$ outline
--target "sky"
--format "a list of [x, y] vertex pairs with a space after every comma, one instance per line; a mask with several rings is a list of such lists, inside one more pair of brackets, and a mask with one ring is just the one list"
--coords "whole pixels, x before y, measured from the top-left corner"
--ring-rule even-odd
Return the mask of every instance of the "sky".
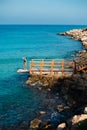
[[74, 24], [87, 25], [87, 0], [0, 0], [0, 24]]

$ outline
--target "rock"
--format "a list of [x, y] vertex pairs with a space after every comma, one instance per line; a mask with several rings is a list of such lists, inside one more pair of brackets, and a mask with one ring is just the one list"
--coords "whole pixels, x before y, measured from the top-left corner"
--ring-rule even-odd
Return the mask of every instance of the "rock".
[[87, 37], [85, 36], [81, 38], [81, 41], [87, 41]]
[[62, 104], [60, 105], [58, 105], [57, 108], [58, 112], [62, 112], [64, 109]]
[[71, 129], [69, 130], [86, 130], [87, 128], [87, 114], [83, 114], [79, 115], [76, 115], [72, 118], [71, 123], [72, 121]]
[[44, 129], [49, 130], [50, 130], [51, 126], [51, 122], [47, 121], [49, 122], [42, 122], [40, 125], [39, 130], [46, 130]]
[[57, 130], [66, 130], [66, 123], [61, 123], [63, 124], [59, 124], [57, 128]]
[[83, 28], [85, 29], [82, 29], [82, 32], [87, 31], [87, 28]]
[[34, 130], [38, 128], [39, 128], [39, 126], [42, 121], [36, 118], [30, 122], [30, 130]]
[[87, 114], [87, 107], [85, 107], [84, 112], [84, 114]]
[[45, 111], [42, 111], [38, 112], [42, 115], [47, 113]]
[[46, 90], [51, 91], [51, 89], [49, 88]]
[[65, 36], [66, 34], [66, 32], [62, 33], [57, 33], [57, 35], [60, 35]]
[[86, 119], [87, 119], [87, 114], [83, 114], [79, 115], [75, 115], [72, 119], [72, 124], [75, 124]]

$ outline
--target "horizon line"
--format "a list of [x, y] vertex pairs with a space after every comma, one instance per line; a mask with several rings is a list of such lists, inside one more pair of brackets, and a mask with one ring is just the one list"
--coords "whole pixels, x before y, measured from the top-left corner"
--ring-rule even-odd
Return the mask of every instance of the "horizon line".
[[1, 25], [50, 25], [48, 26], [52, 25], [56, 25], [54, 26], [58, 25], [62, 25], [63, 27], [63, 25], [66, 26], [71, 25], [78, 26], [76, 25], [83, 26], [87, 26], [87, 24], [13, 24], [10, 23], [6, 24], [0, 24]]

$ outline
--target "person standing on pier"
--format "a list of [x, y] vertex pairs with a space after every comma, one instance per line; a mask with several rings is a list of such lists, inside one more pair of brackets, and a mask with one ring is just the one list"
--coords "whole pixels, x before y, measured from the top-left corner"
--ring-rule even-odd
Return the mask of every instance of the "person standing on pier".
[[24, 65], [24, 70], [26, 70], [26, 67], [27, 61], [26, 57], [23, 57]]

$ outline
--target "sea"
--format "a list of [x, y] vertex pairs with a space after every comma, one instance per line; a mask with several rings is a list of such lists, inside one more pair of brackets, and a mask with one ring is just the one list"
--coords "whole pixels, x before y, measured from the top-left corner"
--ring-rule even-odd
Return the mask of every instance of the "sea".
[[75, 56], [76, 52], [81, 50], [83, 49], [82, 45], [79, 41], [71, 39], [67, 36], [61, 36], [56, 34], [67, 31], [73, 29], [77, 29], [84, 28], [87, 26], [83, 25], [0, 25], [0, 126], [4, 125], [8, 126], [9, 125], [16, 124], [24, 120], [28, 120], [29, 121], [35, 117], [38, 110], [43, 110], [43, 108], [42, 101], [47, 98], [47, 91], [41, 92], [37, 89], [33, 87], [27, 86], [26, 83], [25, 83], [29, 76], [29, 74], [17, 73], [17, 70], [23, 68], [23, 57], [25, 56], [27, 59], [27, 68], [29, 68], [29, 62], [33, 59], [38, 59], [36, 58], [43, 59], [73, 59]]

